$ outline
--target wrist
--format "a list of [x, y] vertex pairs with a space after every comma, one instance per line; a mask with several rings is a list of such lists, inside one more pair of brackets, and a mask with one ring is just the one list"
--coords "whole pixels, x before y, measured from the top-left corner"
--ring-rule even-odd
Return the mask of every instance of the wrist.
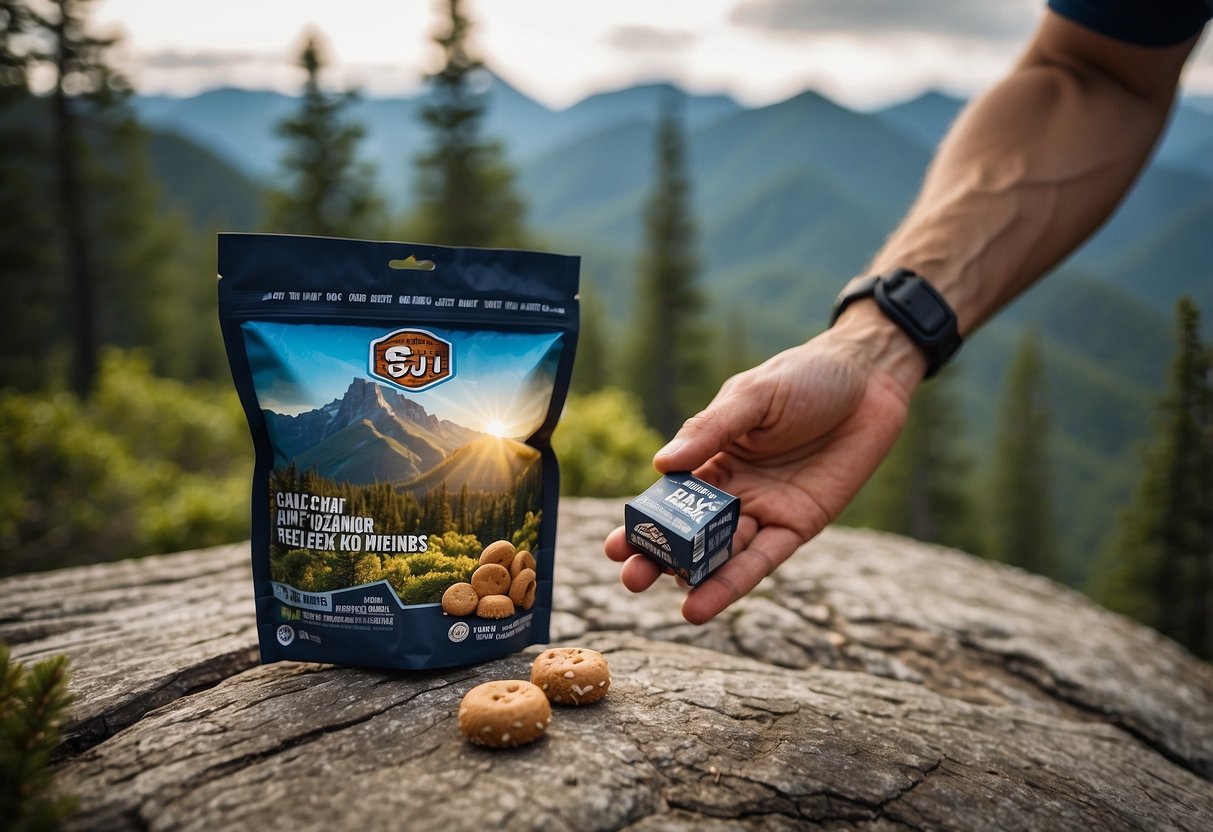
[[926, 357], [919, 346], [896, 324], [881, 311], [874, 299], [867, 298], [856, 301], [848, 306], [830, 329], [823, 334], [871, 367], [882, 372], [894, 381], [908, 399], [922, 381], [928, 366]]
[[883, 316], [898, 327], [921, 351], [926, 360], [925, 378], [931, 378], [951, 359], [962, 344], [958, 331], [956, 315], [942, 295], [923, 276], [904, 268], [897, 268], [888, 273], [852, 281], [840, 294], [835, 302], [831, 318], [831, 327], [856, 300], [873, 299]]

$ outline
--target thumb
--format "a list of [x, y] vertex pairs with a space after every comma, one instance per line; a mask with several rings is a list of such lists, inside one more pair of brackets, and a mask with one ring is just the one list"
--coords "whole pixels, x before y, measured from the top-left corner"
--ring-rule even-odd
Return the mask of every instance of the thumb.
[[767, 410], [765, 397], [758, 395], [740, 395], [734, 393], [724, 396], [719, 396], [704, 410], [688, 419], [670, 442], [655, 454], [653, 465], [659, 472], [695, 470], [714, 456], [761, 423]]

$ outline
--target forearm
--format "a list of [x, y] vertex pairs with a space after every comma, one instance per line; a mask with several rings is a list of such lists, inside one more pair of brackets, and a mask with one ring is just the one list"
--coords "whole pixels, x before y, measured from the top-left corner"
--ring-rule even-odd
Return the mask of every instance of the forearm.
[[926, 276], [956, 310], [962, 335], [972, 331], [1074, 249], [1107, 218], [1137, 175], [1166, 121], [1181, 67], [1193, 43], [1162, 49], [1149, 49], [1111, 42], [1050, 14], [1023, 58], [1005, 80], [967, 108], [941, 146], [913, 209], [874, 259], [870, 274], [905, 266]]

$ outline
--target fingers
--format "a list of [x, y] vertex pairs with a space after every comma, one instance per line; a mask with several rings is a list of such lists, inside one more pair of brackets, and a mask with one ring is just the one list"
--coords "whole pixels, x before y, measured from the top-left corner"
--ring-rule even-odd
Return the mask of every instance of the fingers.
[[[770, 527], [757, 531], [754, 520], [744, 515], [734, 538], [735, 555], [697, 587], [691, 589], [682, 604], [682, 616], [692, 624], [704, 624], [752, 590], [804, 542], [796, 532], [783, 527]], [[636, 552], [627, 541], [623, 527], [618, 527], [609, 534], [603, 547], [610, 559], [623, 563], [620, 573], [621, 582], [629, 591], [638, 593], [647, 590], [667, 571], [647, 556]]]
[[609, 533], [604, 542], [604, 551], [608, 558], [617, 562], [624, 562], [637, 552], [627, 541], [625, 526], [619, 526]]
[[736, 387], [728, 393], [722, 393], [704, 410], [687, 420], [671, 441], [654, 455], [654, 466], [662, 472], [694, 470], [761, 423], [767, 412], [767, 398], [753, 392], [739, 392]]
[[627, 589], [633, 592], [640, 592], [649, 588], [666, 570], [643, 554], [639, 554], [627, 541], [624, 527], [620, 526], [613, 530], [604, 541], [604, 551], [611, 560], [623, 563], [620, 573], [621, 581]]
[[794, 531], [780, 527], [768, 527], [759, 531], [745, 548], [736, 552], [732, 558], [687, 595], [682, 606], [683, 617], [692, 624], [702, 624], [710, 620], [733, 603], [750, 592], [768, 575], [794, 552], [803, 541]]
[[636, 593], [646, 590], [663, 574], [664, 570], [652, 560], [643, 554], [635, 554], [625, 562], [620, 572], [620, 580], [629, 591]]

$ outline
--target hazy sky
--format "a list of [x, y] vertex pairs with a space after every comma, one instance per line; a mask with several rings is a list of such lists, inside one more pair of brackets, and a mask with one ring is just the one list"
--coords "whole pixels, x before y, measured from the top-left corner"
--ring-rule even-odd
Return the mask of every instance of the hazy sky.
[[[866, 107], [908, 97], [930, 87], [967, 95], [985, 86], [1012, 62], [1043, 11], [1043, 0], [594, 0], [464, 0], [474, 24], [475, 51], [502, 77], [529, 95], [556, 109], [592, 93], [649, 80], [671, 80], [694, 92], [727, 92], [747, 105], [770, 103], [811, 87], [851, 106]], [[368, 96], [415, 92], [425, 71], [435, 69], [436, 51], [430, 42], [445, 4], [427, 0], [216, 0], [189, 3], [160, 0], [97, 0], [94, 6], [98, 27], [123, 34], [126, 68], [141, 93], [190, 94], [222, 84], [296, 92], [301, 72], [292, 66], [304, 31], [313, 26], [328, 38], [335, 81], [359, 86]], [[1213, 51], [1207, 39], [1188, 73], [1188, 91], [1213, 94]]]

